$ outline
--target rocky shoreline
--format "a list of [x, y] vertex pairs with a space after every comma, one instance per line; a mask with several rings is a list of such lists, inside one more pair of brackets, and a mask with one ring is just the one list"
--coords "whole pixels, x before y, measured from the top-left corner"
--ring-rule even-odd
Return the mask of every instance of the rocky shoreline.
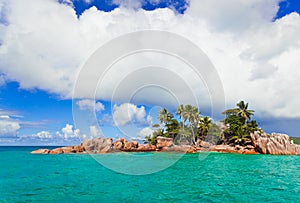
[[208, 152], [222, 152], [227, 153], [250, 154], [263, 154], [286, 155], [300, 155], [300, 145], [293, 144], [291, 143], [288, 135], [274, 133], [269, 135], [262, 133], [255, 132], [251, 134], [252, 145], [242, 146], [237, 145], [233, 146], [225, 145], [214, 145], [208, 142], [202, 141], [197, 142], [196, 146], [186, 145], [175, 145], [172, 138], [157, 137], [157, 145], [145, 144], [140, 144], [135, 141], [129, 141], [124, 138], [119, 138], [114, 143], [112, 138], [97, 138], [83, 141], [80, 145], [74, 146], [69, 146], [52, 149], [40, 149], [30, 152], [33, 154], [70, 154], [74, 153], [79, 154], [89, 153], [96, 154], [101, 154], [119, 152], [172, 152], [191, 153], [195, 153], [203, 151]]

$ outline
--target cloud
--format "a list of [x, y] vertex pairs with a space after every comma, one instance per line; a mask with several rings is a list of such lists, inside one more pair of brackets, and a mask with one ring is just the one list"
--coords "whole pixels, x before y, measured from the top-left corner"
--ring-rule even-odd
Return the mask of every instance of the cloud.
[[14, 143], [20, 145], [30, 145], [28, 146], [37, 145], [44, 145], [53, 146], [60, 145], [58, 146], [69, 145], [76, 145], [81, 142], [81, 140], [86, 138], [87, 137], [85, 134], [81, 134], [79, 129], [74, 129], [73, 125], [67, 124], [63, 128], [55, 133], [45, 130], [32, 134], [28, 135], [24, 134], [20, 135], [15, 139], [14, 138]]
[[141, 8], [144, 2], [144, 0], [115, 0], [111, 1], [114, 2], [112, 3], [118, 5], [122, 7], [136, 9]]
[[76, 138], [80, 138], [80, 130], [78, 129], [74, 129], [73, 131], [73, 125], [67, 124], [66, 123], [65, 127], [62, 128], [60, 133], [59, 131], [55, 133], [57, 134], [56, 135], [65, 139]]
[[138, 107], [136, 105], [129, 103], [124, 103], [120, 105], [114, 105], [113, 110], [113, 116], [114, 122], [116, 126], [123, 126], [130, 123], [135, 123], [143, 125], [143, 124], [147, 123], [150, 119], [150, 117], [147, 118], [146, 115], [145, 107], [144, 106]]
[[35, 137], [41, 139], [52, 139], [53, 137], [53, 136], [50, 132], [46, 131], [43, 131], [39, 132], [35, 134], [32, 135], [32, 137]]
[[90, 131], [90, 136], [93, 138], [97, 137], [101, 137], [102, 135], [99, 130], [97, 126], [93, 125], [89, 127]]
[[110, 124], [112, 124], [113, 118], [112, 120], [112, 115], [108, 114], [106, 114], [102, 115], [102, 116], [98, 121], [99, 125]]
[[105, 109], [104, 105], [100, 102], [95, 102], [94, 100], [88, 99], [82, 99], [84, 100], [80, 100], [76, 102], [76, 103], [82, 111], [83, 110], [88, 110], [94, 112], [92, 111], [100, 112], [104, 110]]
[[204, 21], [209, 28], [215, 31], [229, 32], [238, 33], [244, 32], [252, 28], [256, 29], [263, 25], [269, 24], [277, 13], [279, 0], [244, 0], [246, 1], [232, 0], [223, 1], [215, 0], [201, 0], [203, 1], [192, 0], [190, 2], [190, 6], [187, 11], [187, 14], [191, 16], [199, 19], [199, 21]]
[[[70, 5], [68, 6], [73, 6], [73, 1], [71, 0], [59, 0], [59, 2], [61, 2], [63, 4]], [[86, 0], [87, 3], [90, 3], [92, 1], [90, 0]]]
[[6, 83], [6, 79], [5, 75], [1, 75], [0, 73], [0, 87], [4, 85]]
[[16, 137], [19, 129], [21, 128], [19, 122], [19, 121], [12, 119], [7, 115], [1, 115], [0, 118], [0, 137]]
[[13, 118], [11, 117], [15, 118], [19, 118], [24, 117], [18, 114], [20, 113], [14, 110], [0, 109], [0, 115], [3, 117], [4, 117], [8, 118], [6, 117]]
[[74, 129], [73, 125], [67, 124], [66, 124], [64, 128], [61, 129], [61, 132], [56, 132], [56, 135], [61, 138], [66, 139], [77, 139], [81, 140], [86, 139], [91, 139], [96, 137], [100, 137], [101, 135], [101, 133], [97, 127], [98, 126], [93, 125], [89, 126], [89, 135], [83, 134], [81, 133], [80, 129]]
[[34, 134], [28, 135], [20, 135], [15, 141], [16, 143], [23, 144], [30, 144], [42, 143], [43, 145], [48, 143], [48, 145], [62, 145], [77, 144], [81, 142], [82, 140], [86, 139], [90, 139], [101, 136], [100, 132], [96, 126], [90, 126], [90, 134], [88, 135], [84, 134], [83, 135], [79, 129], [75, 129], [73, 125], [69, 124], [66, 124], [63, 128], [55, 133], [53, 133], [49, 131], [44, 130]]
[[11, 118], [7, 115], [0, 115], [0, 119], [9, 119]]
[[144, 128], [138, 133], [139, 137], [144, 138], [147, 136], [152, 135], [154, 131], [154, 130], [149, 127], [146, 127]]
[[[149, 29], [164, 30], [176, 33], [189, 39], [202, 49], [211, 60], [218, 72], [224, 87], [228, 108], [233, 105], [239, 100], [243, 99], [250, 102], [251, 106], [259, 112], [259, 116], [264, 116], [300, 118], [300, 110], [296, 107], [300, 102], [298, 94], [300, 83], [299, 76], [300, 52], [300, 40], [298, 36], [300, 29], [300, 18], [298, 13], [291, 13], [283, 18], [272, 21], [278, 9], [278, 0], [231, 0], [224, 2], [216, 0], [191, 0], [190, 5], [183, 15], [176, 14], [168, 8], [145, 11], [141, 9], [129, 9], [126, 5], [109, 12], [98, 11], [95, 7], [86, 10], [78, 19], [72, 7], [49, 0], [40, 1], [30, 0], [12, 0], [4, 3], [0, 0], [1, 12], [5, 10], [6, 25], [0, 24], [0, 71], [5, 74], [8, 79], [18, 81], [22, 88], [39, 88], [59, 95], [63, 98], [71, 98], [76, 77], [85, 61], [95, 50], [106, 42], [123, 34], [139, 30]], [[190, 87], [202, 89], [197, 83], [193, 82], [193, 74], [186, 68], [162, 56], [153, 55], [155, 60], [149, 60], [158, 65], [164, 64], [166, 68], [176, 73], [189, 82]], [[96, 95], [98, 99], [110, 99], [111, 89], [133, 67], [130, 63], [120, 71], [112, 71], [109, 79], [103, 89], [106, 90]], [[164, 97], [155, 90], [151, 90], [144, 94], [140, 94], [140, 103], [151, 100], [153, 105], [167, 105], [171, 103], [169, 97]], [[119, 119], [116, 124], [123, 125], [137, 118], [128, 113], [118, 115]], [[121, 100], [132, 92], [122, 91], [115, 100]], [[197, 96], [205, 101], [210, 97], [197, 90]], [[83, 98], [88, 89], [84, 89], [78, 93], [78, 98]], [[148, 56], [144, 56], [131, 61], [138, 63]], [[129, 88], [136, 81], [132, 80], [126, 84]], [[146, 78], [164, 77], [151, 74]], [[186, 92], [177, 90], [176, 94], [183, 94]], [[207, 107], [210, 103], [206, 101], [203, 105]]]

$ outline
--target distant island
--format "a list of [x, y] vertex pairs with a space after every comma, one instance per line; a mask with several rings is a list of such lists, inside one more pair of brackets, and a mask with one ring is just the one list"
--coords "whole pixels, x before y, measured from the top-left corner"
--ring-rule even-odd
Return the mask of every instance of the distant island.
[[265, 154], [288, 155], [300, 155], [300, 145], [295, 144], [288, 135], [276, 133], [268, 134], [263, 131], [258, 125], [257, 121], [252, 118], [254, 110], [248, 110], [248, 104], [240, 100], [236, 108], [230, 109], [224, 111], [225, 119], [221, 121], [217, 124], [213, 122], [211, 118], [207, 116], [202, 116], [197, 107], [190, 105], [180, 105], [177, 109], [176, 113], [180, 119], [177, 120], [172, 113], [165, 108], [160, 111], [158, 117], [160, 124], [153, 124], [154, 133], [145, 138], [144, 144], [141, 144], [136, 141], [129, 141], [124, 138], [120, 138], [114, 141], [112, 138], [97, 138], [83, 141], [80, 145], [63, 147], [50, 150], [48, 149], [40, 149], [30, 152], [33, 154], [51, 154], [74, 153], [102, 153], [125, 152], [147, 152], [151, 151], [162, 152], [171, 152], [194, 153], [205, 151], [209, 151], [246, 154]]

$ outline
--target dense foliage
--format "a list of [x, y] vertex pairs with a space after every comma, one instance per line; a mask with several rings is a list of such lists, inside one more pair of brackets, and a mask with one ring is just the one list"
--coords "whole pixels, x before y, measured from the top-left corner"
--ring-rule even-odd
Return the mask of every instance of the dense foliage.
[[196, 144], [197, 140], [206, 140], [207, 137], [212, 142], [219, 142], [221, 136], [221, 132], [218, 126], [212, 122], [212, 121], [208, 116], [202, 117], [197, 107], [190, 105], [181, 105], [177, 108], [176, 115], [180, 118], [178, 119], [174, 118], [174, 115], [165, 108], [160, 111], [158, 117], [160, 124], [152, 125], [155, 130], [153, 134], [146, 137], [146, 142], [153, 144], [156, 144], [156, 137], [159, 136], [173, 138], [175, 143], [178, 144], [182, 143], [189, 144]]
[[[223, 112], [225, 119], [218, 124], [213, 123], [212, 119], [206, 116], [202, 116], [197, 107], [190, 105], [180, 105], [177, 109], [176, 114], [179, 119], [175, 118], [174, 114], [170, 112], [165, 108], [160, 111], [158, 117], [160, 124], [153, 124], [154, 134], [147, 136], [145, 142], [152, 144], [156, 144], [156, 138], [159, 136], [173, 138], [175, 144], [185, 143], [183, 144], [195, 144], [199, 140], [207, 141], [216, 144], [224, 143], [227, 144], [235, 144], [244, 145], [251, 144], [250, 133], [259, 130], [257, 122], [250, 117], [253, 115], [254, 111], [248, 109], [248, 103], [242, 101], [237, 104], [237, 108], [227, 110]], [[226, 126], [221, 129], [221, 125]]]
[[254, 110], [249, 110], [248, 108], [248, 104], [243, 101], [242, 101], [238, 103], [237, 104], [237, 108], [227, 110], [222, 113], [226, 115], [226, 117], [223, 122], [225, 123], [226, 127], [226, 128], [223, 133], [223, 138], [225, 143], [228, 144], [233, 144], [246, 145], [251, 144], [250, 133], [256, 131], [260, 130], [256, 121], [251, 119], [252, 114], [253, 116]]
[[293, 140], [293, 143], [296, 144], [300, 145], [300, 138], [298, 137], [290, 137], [291, 140]]

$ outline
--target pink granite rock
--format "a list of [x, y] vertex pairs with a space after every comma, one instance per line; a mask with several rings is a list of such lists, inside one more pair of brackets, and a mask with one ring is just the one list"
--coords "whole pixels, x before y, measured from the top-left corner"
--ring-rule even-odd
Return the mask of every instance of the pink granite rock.
[[157, 148], [169, 147], [173, 145], [173, 140], [172, 138], [168, 138], [159, 136], [157, 138]]
[[271, 135], [267, 135], [266, 133], [253, 132], [255, 133], [251, 133], [251, 138], [256, 151], [263, 154], [285, 155], [300, 155], [300, 145], [292, 144], [291, 143], [288, 135], [285, 134], [273, 133]]

